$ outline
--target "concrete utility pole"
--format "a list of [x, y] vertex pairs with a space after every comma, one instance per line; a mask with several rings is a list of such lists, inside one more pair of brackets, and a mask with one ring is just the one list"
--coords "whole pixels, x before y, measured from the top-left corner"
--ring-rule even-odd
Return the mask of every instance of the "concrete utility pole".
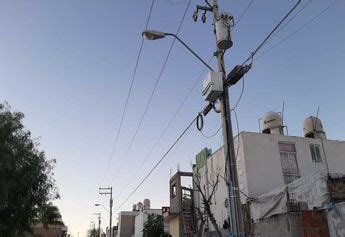
[[[197, 19], [197, 14], [199, 10], [204, 11], [202, 18], [203, 23], [206, 21], [206, 11], [212, 12], [213, 14], [215, 29], [217, 51], [214, 53], [218, 60], [218, 64], [219, 70], [222, 74], [223, 82], [223, 92], [220, 98], [220, 107], [221, 111], [222, 125], [224, 148], [224, 153], [226, 160], [226, 176], [228, 187], [230, 222], [230, 232], [231, 236], [245, 236], [244, 226], [242, 214], [240, 197], [238, 185], [237, 169], [234, 145], [231, 117], [231, 111], [228, 90], [229, 85], [225, 69], [224, 55], [226, 48], [230, 48], [232, 45], [231, 38], [230, 38], [227, 46], [221, 49], [217, 41], [217, 34], [222, 33], [217, 31], [216, 23], [221, 20], [218, 11], [218, 1], [214, 0], [212, 5], [206, 0], [206, 6], [197, 5], [197, 10], [193, 15], [195, 22]], [[230, 35], [230, 25], [229, 27], [229, 37]]]
[[109, 227], [110, 237], [112, 237], [112, 208], [113, 204], [112, 191], [112, 187], [104, 188], [99, 187], [99, 194], [102, 195], [110, 195], [110, 206], [109, 217], [110, 215], [109, 220]]
[[[238, 185], [238, 181], [236, 159], [235, 154], [233, 134], [231, 118], [231, 113], [229, 97], [228, 88], [226, 84], [226, 79], [225, 64], [223, 54], [224, 52], [218, 48], [216, 52], [218, 61], [219, 71], [222, 72], [224, 91], [221, 97], [221, 111], [222, 125], [224, 148], [224, 152], [226, 159], [226, 165], [229, 197], [230, 217], [231, 233], [235, 236], [244, 236], [244, 226], [241, 205], [240, 195]], [[213, 8], [214, 22], [216, 22], [218, 18], [218, 5], [217, 0], [213, 0]]]

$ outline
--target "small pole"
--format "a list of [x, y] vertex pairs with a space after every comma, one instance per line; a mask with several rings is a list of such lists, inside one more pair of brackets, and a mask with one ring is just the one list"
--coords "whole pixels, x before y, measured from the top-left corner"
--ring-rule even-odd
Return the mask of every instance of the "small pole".
[[110, 208], [109, 217], [110, 215], [109, 226], [110, 235], [108, 236], [112, 237], [112, 212], [113, 202], [112, 191], [112, 187], [104, 188], [99, 187], [99, 194], [102, 195], [110, 195], [110, 200], [109, 204]]

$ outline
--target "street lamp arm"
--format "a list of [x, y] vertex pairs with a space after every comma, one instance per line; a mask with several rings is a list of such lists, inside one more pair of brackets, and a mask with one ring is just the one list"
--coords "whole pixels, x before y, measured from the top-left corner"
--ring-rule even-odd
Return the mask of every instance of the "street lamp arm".
[[111, 212], [102, 204], [95, 204], [95, 206], [103, 206], [101, 207], [109, 213]]
[[175, 34], [171, 33], [165, 33], [165, 35], [169, 36], [173, 36], [175, 38], [186, 48], [196, 57], [209, 69], [212, 71], [214, 71], [212, 67], [211, 67], [199, 56], [186, 44]]

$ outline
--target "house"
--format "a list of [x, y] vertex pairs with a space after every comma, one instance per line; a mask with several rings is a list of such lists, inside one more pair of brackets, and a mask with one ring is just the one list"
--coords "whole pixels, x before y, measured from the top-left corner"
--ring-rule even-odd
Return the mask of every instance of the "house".
[[[336, 209], [325, 209], [334, 203], [333, 208], [337, 208], [337, 213], [342, 213], [343, 207], [341, 203], [345, 201], [345, 191], [338, 193], [338, 199], [334, 199], [331, 191], [323, 192], [324, 196], [320, 196], [318, 201], [323, 203], [316, 206], [308, 205], [307, 195], [303, 195], [303, 191], [300, 187], [304, 185], [309, 188], [323, 184], [325, 190], [330, 190], [330, 183], [337, 183], [337, 189], [345, 190], [341, 180], [345, 171], [345, 141], [332, 140], [327, 138], [320, 119], [316, 117], [308, 117], [303, 124], [304, 137], [285, 135], [283, 122], [279, 113], [269, 112], [263, 117], [262, 133], [250, 132], [240, 132], [234, 139], [234, 146], [236, 157], [238, 184], [247, 234], [251, 233], [254, 236], [268, 236], [266, 232], [275, 223], [283, 228], [282, 232], [276, 231], [273, 235], [280, 232], [282, 236], [304, 236], [305, 230], [303, 223], [310, 221], [309, 215], [322, 219], [327, 228], [320, 226], [320, 232], [327, 232], [329, 237], [332, 229], [327, 227], [333, 224], [328, 217], [328, 213]], [[179, 235], [169, 232], [174, 236], [194, 236], [201, 218], [198, 219], [195, 210], [203, 208], [201, 193], [195, 189], [195, 182], [198, 181], [206, 196], [212, 195], [211, 210], [215, 218], [217, 226], [226, 237], [228, 232], [229, 214], [228, 186], [225, 181], [225, 161], [224, 151], [222, 147], [213, 153], [210, 149], [205, 148], [197, 155], [192, 175], [194, 187], [191, 194], [192, 200], [189, 208], [191, 209], [193, 224], [189, 231], [181, 232], [181, 228], [187, 224], [183, 222], [183, 208], [181, 204], [174, 208], [175, 199], [171, 196], [176, 192], [178, 196], [178, 202], [183, 202], [182, 187], [178, 186], [179, 182], [173, 180], [182, 175], [177, 174], [170, 180], [170, 189], [171, 221], [174, 214], [179, 222]], [[215, 231], [214, 227], [209, 218], [204, 216], [206, 221], [203, 228], [204, 236], [211, 236]], [[271, 198], [281, 198], [282, 204], [277, 206], [282, 208], [278, 211], [272, 207], [270, 202], [265, 202]], [[270, 215], [261, 215], [268, 206], [277, 213]], [[297, 229], [301, 230], [296, 234], [285, 230], [291, 227], [294, 222]], [[214, 187], [215, 179], [219, 179], [214, 194], [211, 194]], [[261, 206], [253, 200], [261, 200], [260, 203], [266, 203], [266, 206]], [[181, 190], [174, 191], [173, 182], [177, 183], [176, 187]], [[170, 230], [174, 230], [172, 223]], [[286, 225], [281, 223], [291, 223]]]
[[[133, 205], [132, 211], [123, 211], [119, 213], [119, 219], [117, 229], [117, 236], [124, 237], [130, 237], [134, 236], [136, 237], [140, 237], [144, 236], [143, 229], [149, 215], [162, 215], [164, 210], [169, 207], [164, 207], [160, 209], [151, 209], [150, 203], [150, 199], [144, 199], [143, 203], [139, 202]], [[169, 224], [165, 222], [164, 227], [164, 232], [169, 233]]]
[[[142, 206], [141, 203], [136, 204], [138, 205], [133, 205], [133, 210], [136, 209], [134, 210], [138, 211], [138, 215], [135, 218], [135, 237], [143, 237], [144, 235], [143, 231], [144, 227], [149, 215], [153, 215], [156, 216], [161, 215], [162, 217], [162, 209], [151, 209], [150, 206], [150, 200], [145, 198]], [[169, 226], [170, 225], [166, 224], [164, 226], [164, 232], [169, 233]]]

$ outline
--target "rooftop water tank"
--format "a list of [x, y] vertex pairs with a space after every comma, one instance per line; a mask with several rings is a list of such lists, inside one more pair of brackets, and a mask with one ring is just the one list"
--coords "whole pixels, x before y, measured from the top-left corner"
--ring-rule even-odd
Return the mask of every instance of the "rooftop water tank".
[[150, 209], [150, 200], [148, 199], [144, 199], [143, 204], [144, 202], [144, 209]]
[[141, 210], [143, 206], [144, 205], [140, 202], [138, 202], [137, 205], [137, 210], [140, 211], [141, 211]]
[[303, 126], [304, 136], [306, 137], [313, 138], [326, 139], [326, 134], [325, 134], [321, 120], [317, 117], [313, 116], [310, 116], [304, 120]]
[[271, 111], [265, 114], [263, 118], [263, 127], [262, 132], [268, 134], [277, 134], [284, 135], [283, 128], [283, 122], [281, 117], [279, 113]]

